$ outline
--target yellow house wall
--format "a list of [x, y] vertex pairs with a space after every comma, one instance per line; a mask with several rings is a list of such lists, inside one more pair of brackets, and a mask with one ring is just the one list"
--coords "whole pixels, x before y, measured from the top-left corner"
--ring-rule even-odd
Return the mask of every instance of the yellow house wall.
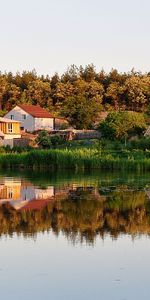
[[20, 123], [13, 123], [13, 133], [18, 134], [20, 134]]
[[[16, 200], [20, 199], [21, 195], [21, 190], [20, 185], [18, 186], [11, 186], [13, 187], [4, 186], [3, 189], [0, 190], [0, 199], [8, 199], [12, 200], [10, 199]], [[11, 198], [10, 196], [11, 194]]]
[[0, 191], [0, 199], [7, 199], [7, 188], [5, 185]]
[[6, 133], [7, 128], [6, 127], [7, 124], [5, 123], [0, 123], [0, 130], [4, 133]]
[[2, 123], [1, 121], [0, 126], [0, 130], [5, 134], [11, 134], [9, 135], [14, 134], [20, 134], [20, 123], [12, 123], [13, 132], [12, 133], [8, 131], [8, 123]]

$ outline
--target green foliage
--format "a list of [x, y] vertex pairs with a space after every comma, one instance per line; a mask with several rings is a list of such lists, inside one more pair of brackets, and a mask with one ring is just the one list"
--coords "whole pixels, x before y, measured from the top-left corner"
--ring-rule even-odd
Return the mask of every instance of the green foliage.
[[54, 170], [58, 169], [87, 170], [92, 170], [96, 169], [105, 170], [139, 170], [143, 171], [145, 170], [150, 171], [150, 151], [134, 150], [130, 151], [128, 150], [116, 151], [112, 152], [106, 151], [100, 151], [97, 149], [79, 148], [81, 149], [60, 149], [38, 150], [33, 150], [28, 152], [18, 153], [0, 153], [0, 167], [3, 168], [18, 168], [24, 166], [24, 168], [42, 169], [47, 170], [49, 169]]
[[[124, 183], [120, 184], [117, 177], [116, 182], [107, 177], [107, 180], [103, 180], [103, 185], [100, 185], [100, 177], [98, 181], [99, 187], [97, 186], [90, 179], [90, 189], [86, 177], [80, 178], [80, 186], [78, 182], [72, 190], [72, 184], [70, 184], [65, 180], [63, 186], [61, 181], [61, 185], [59, 180], [59, 191], [61, 191], [61, 186], [66, 189], [64, 194], [63, 192], [63, 199], [59, 201], [56, 194], [54, 198], [57, 201], [48, 201], [47, 205], [38, 210], [30, 209], [15, 210], [8, 202], [0, 206], [1, 225], [0, 228], [0, 237], [7, 234], [11, 237], [15, 233], [19, 236], [23, 234], [24, 237], [36, 237], [39, 232], [48, 232], [52, 230], [55, 232], [61, 232], [68, 238], [73, 242], [77, 241], [82, 243], [85, 239], [88, 242], [93, 243], [98, 234], [103, 238], [105, 233], [108, 234], [108, 231], [115, 238], [123, 232], [133, 235], [133, 239], [135, 237], [135, 233], [141, 233], [148, 234], [150, 229], [150, 204], [147, 197], [147, 189], [149, 185], [148, 179], [141, 186], [141, 179], [138, 183], [137, 176], [133, 179], [123, 181]], [[43, 179], [42, 177], [41, 187], [47, 187], [43, 183]], [[34, 181], [36, 185], [37, 187], [37, 181]], [[46, 176], [46, 182], [48, 180]]]
[[97, 73], [92, 63], [84, 68], [73, 65], [61, 76], [56, 73], [51, 78], [48, 76], [38, 76], [35, 70], [28, 72], [24, 71], [22, 74], [18, 73], [14, 75], [10, 72], [5, 74], [0, 73], [0, 115], [2, 116], [17, 104], [22, 103], [38, 104], [45, 108], [56, 116], [66, 116], [76, 128], [91, 128], [95, 122], [97, 123], [99, 111], [103, 110], [116, 111], [123, 110], [142, 112], [149, 112], [150, 88], [150, 74], [145, 74], [134, 72], [133, 70], [129, 73], [124, 73], [120, 74], [117, 70], [112, 69], [110, 73], [105, 73], [103, 69]]
[[29, 145], [24, 147], [19, 146], [15, 146], [11, 148], [10, 145], [8, 145], [0, 147], [0, 153], [18, 153], [27, 152], [32, 150], [34, 149], [30, 146]]
[[48, 131], [43, 130], [41, 131], [40, 131], [36, 140], [36, 141], [41, 148], [47, 149], [53, 147], [55, 147], [64, 143], [65, 142], [64, 140], [59, 134], [51, 135], [47, 132]]
[[7, 110], [5, 108], [4, 110], [0, 110], [0, 117], [4, 117], [5, 114], [6, 116]]
[[128, 148], [128, 149], [132, 150], [133, 149], [150, 150], [150, 138], [146, 137], [142, 137], [144, 138], [141, 138], [137, 140], [130, 141], [127, 146]]
[[64, 139], [58, 134], [54, 134], [56, 135], [50, 136], [50, 140], [53, 147], [57, 147], [59, 145], [65, 144], [63, 143], [65, 142]]
[[146, 125], [145, 120], [143, 114], [138, 113], [134, 112], [128, 112], [124, 111], [126, 112], [113, 112], [109, 114], [105, 121], [103, 121], [100, 125], [100, 131], [102, 132], [102, 136], [106, 138], [114, 140], [115, 139], [121, 139], [121, 140], [130, 136], [140, 134], [146, 129]]
[[73, 96], [68, 98], [64, 103], [62, 111], [63, 115], [68, 118], [69, 121], [71, 125], [72, 125], [77, 129], [88, 129], [92, 128], [97, 117], [101, 109], [101, 104], [94, 99], [92, 99], [90, 100], [84, 96], [79, 96], [78, 94], [77, 96]]
[[37, 144], [41, 147], [45, 149], [48, 148], [50, 148], [52, 145], [49, 133], [47, 131], [43, 130], [41, 131], [40, 131], [36, 140]]

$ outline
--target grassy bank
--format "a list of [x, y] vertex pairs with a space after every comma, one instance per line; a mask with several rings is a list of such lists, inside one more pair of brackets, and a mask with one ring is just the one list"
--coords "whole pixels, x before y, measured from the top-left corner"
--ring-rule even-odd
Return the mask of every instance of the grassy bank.
[[39, 150], [33, 150], [28, 152], [18, 153], [0, 153], [0, 168], [29, 168], [34, 169], [38, 168], [49, 169], [75, 169], [73, 170], [88, 169], [90, 170], [95, 169], [120, 170], [124, 169], [129, 170], [150, 170], [150, 151], [135, 150], [129, 151], [130, 150], [116, 151], [100, 151], [97, 149], [89, 149], [84, 148], [82, 149], [61, 149]]

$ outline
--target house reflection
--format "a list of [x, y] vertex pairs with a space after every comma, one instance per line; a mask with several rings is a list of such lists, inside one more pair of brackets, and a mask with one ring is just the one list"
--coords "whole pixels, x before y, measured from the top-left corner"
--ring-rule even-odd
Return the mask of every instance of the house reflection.
[[52, 199], [55, 193], [54, 188], [54, 186], [48, 186], [45, 188], [40, 188], [35, 186], [30, 182], [24, 179], [18, 179], [7, 177], [3, 177], [5, 178], [0, 179], [0, 204], [5, 204], [3, 203], [9, 202], [11, 206], [18, 210], [26, 207], [28, 203], [32, 201], [34, 201], [35, 206], [32, 202], [32, 209], [33, 209], [39, 206], [40, 209], [40, 206], [37, 204], [41, 203], [41, 206], [42, 206]]
[[52, 185], [47, 181], [42, 181], [39, 177], [37, 182], [35, 177], [32, 182], [26, 179], [5, 177], [3, 178], [0, 177], [0, 235], [15, 232], [34, 235], [35, 233], [51, 230], [57, 235], [62, 231], [73, 243], [77, 240], [86, 241], [93, 243], [98, 234], [103, 238], [108, 232], [112, 237], [117, 238], [119, 234], [131, 234], [133, 237], [138, 234], [145, 234], [150, 235], [150, 189], [148, 185], [142, 186], [125, 185], [121, 184], [115, 185], [101, 185], [94, 186], [87, 184], [62, 182]]

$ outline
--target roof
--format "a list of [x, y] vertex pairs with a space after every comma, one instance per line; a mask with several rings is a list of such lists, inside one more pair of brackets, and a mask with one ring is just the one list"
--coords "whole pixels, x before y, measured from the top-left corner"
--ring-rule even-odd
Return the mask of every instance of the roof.
[[28, 203], [19, 209], [20, 210], [26, 210], [24, 211], [33, 210], [40, 210], [46, 206], [51, 201], [47, 200], [42, 200], [44, 199], [40, 200], [36, 200], [34, 199], [32, 200], [28, 202], [26, 202]]
[[26, 112], [34, 117], [39, 118], [53, 118], [53, 117], [49, 112], [38, 105], [33, 105], [19, 104], [21, 105], [17, 105]]
[[20, 123], [20, 121], [14, 120], [7, 118], [0, 117], [0, 122], [7, 123]]

